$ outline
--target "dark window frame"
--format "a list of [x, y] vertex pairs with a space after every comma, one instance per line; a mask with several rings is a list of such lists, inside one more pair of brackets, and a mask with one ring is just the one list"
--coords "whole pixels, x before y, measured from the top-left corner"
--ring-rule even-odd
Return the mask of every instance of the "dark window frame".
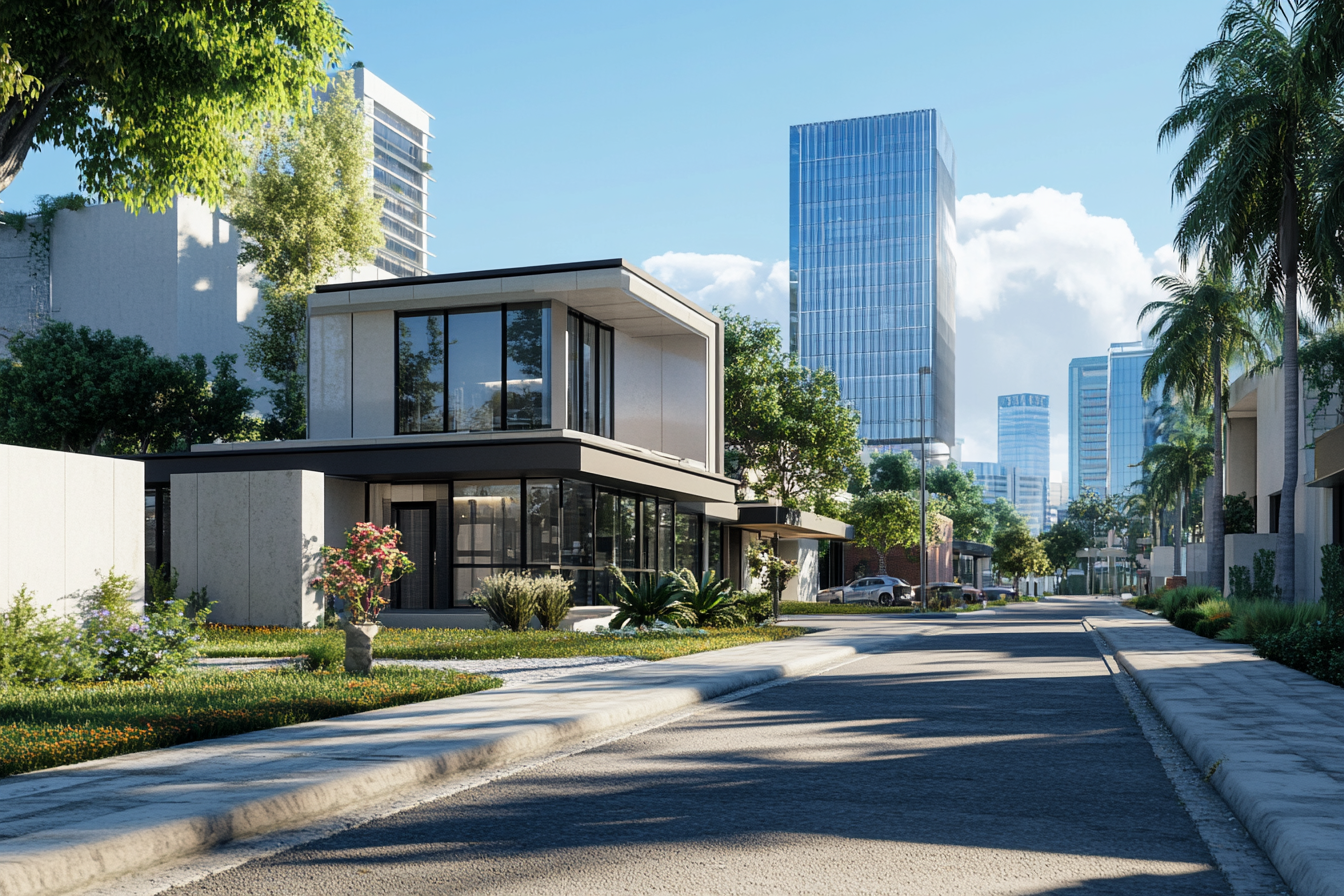
[[[553, 419], [544, 427], [510, 426], [508, 418], [508, 314], [512, 311], [544, 309], [548, 311], [554, 310], [550, 301], [530, 302], [398, 311], [394, 315], [393, 339], [394, 377], [393, 410], [395, 435], [452, 434], [463, 432], [530, 432], [557, 428]], [[448, 379], [450, 374], [450, 337], [451, 317], [455, 314], [478, 313], [496, 311], [500, 318], [499, 427], [491, 430], [458, 430], [449, 428], [450, 423]], [[443, 373], [443, 428], [439, 430], [406, 430], [402, 428], [401, 399], [402, 395], [400, 341], [400, 323], [405, 318], [421, 318], [441, 314], [444, 320]], [[555, 386], [552, 380], [552, 370], [548, 368], [542, 373], [550, 395]], [[543, 327], [543, 338], [547, 343], [551, 343], [550, 327]], [[546, 354], [553, 358], [554, 344]], [[550, 417], [552, 408], [548, 407], [546, 417]]]
[[[566, 428], [614, 440], [614, 414], [615, 392], [614, 380], [615, 356], [615, 332], [613, 328], [596, 319], [570, 309], [566, 316]], [[583, 367], [581, 351], [583, 329], [585, 325], [595, 328], [594, 350], [596, 354], [594, 361], [596, 382], [592, 384], [581, 382]], [[589, 411], [587, 401], [590, 391], [596, 398], [592, 416], [594, 421], [593, 430], [588, 429], [585, 421]], [[576, 322], [580, 347], [577, 363], [573, 363], [574, 347], [570, 343], [574, 338]], [[603, 358], [604, 338], [609, 349], [604, 365]]]

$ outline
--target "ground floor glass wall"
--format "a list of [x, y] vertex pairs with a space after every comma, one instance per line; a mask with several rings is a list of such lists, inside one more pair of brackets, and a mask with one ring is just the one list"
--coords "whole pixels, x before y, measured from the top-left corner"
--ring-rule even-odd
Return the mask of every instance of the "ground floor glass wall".
[[378, 525], [395, 525], [403, 534], [403, 545], [418, 569], [392, 589], [392, 610], [432, 610], [470, 607], [470, 596], [485, 577], [508, 569], [559, 573], [574, 582], [576, 605], [601, 603], [600, 595], [614, 591], [608, 566], [615, 566], [631, 581], [684, 567], [700, 575], [707, 566], [722, 573], [722, 529], [699, 513], [679, 512], [672, 501], [571, 479], [539, 478], [519, 480], [479, 480], [416, 484], [370, 483], [370, 514]]

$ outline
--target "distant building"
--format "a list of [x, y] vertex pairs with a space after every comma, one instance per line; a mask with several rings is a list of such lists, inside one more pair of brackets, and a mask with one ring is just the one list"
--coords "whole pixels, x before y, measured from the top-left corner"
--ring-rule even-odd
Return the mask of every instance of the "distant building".
[[983, 488], [983, 499], [986, 504], [994, 504], [1000, 497], [1009, 502], [1026, 518], [1030, 532], [1038, 535], [1046, 526], [1046, 495], [1048, 480], [1044, 477], [1030, 475], [1018, 468], [999, 463], [979, 462], [964, 462], [959, 468], [973, 472], [976, 483]]
[[375, 192], [384, 198], [382, 225], [385, 244], [378, 248], [374, 264], [378, 270], [395, 278], [428, 275], [428, 206], [427, 197], [431, 166], [428, 161], [431, 115], [361, 65], [352, 69], [355, 95], [362, 103], [373, 139], [372, 174]]
[[955, 264], [952, 249], [955, 238], [955, 155], [941, 116], [934, 109], [793, 126], [790, 131], [790, 345], [805, 366], [835, 371], [843, 394], [861, 414], [860, 435], [869, 446], [916, 447], [924, 417], [928, 441], [941, 443], [943, 456], [955, 445]]
[[1068, 497], [1075, 500], [1085, 488], [1105, 494], [1107, 482], [1107, 396], [1108, 356], [1074, 358], [1069, 365], [1069, 430]]
[[1041, 477], [1049, 481], [1050, 428], [1049, 396], [1043, 394], [1020, 393], [998, 396], [998, 459], [1000, 464], [1016, 468], [1025, 475]]
[[998, 463], [969, 461], [961, 464], [959, 468], [972, 472], [976, 483], [982, 487], [983, 499], [986, 504], [994, 504], [999, 497], [1011, 501], [1011, 474], [1010, 469]]
[[1156, 411], [1160, 404], [1156, 390], [1151, 398], [1144, 399], [1141, 387], [1143, 368], [1153, 351], [1141, 342], [1111, 344], [1108, 354], [1107, 459], [1107, 488], [1110, 494], [1119, 495], [1141, 480], [1143, 471], [1140, 466], [1146, 448], [1156, 442]]

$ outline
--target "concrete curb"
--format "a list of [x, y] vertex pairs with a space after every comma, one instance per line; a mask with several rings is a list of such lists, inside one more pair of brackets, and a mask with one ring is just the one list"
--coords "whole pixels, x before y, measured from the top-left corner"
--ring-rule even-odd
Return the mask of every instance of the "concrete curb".
[[[725, 694], [775, 680], [817, 672], [866, 653], [879, 652], [917, 633], [891, 631], [863, 633], [823, 632], [788, 641], [752, 645], [653, 663], [616, 673], [594, 673], [528, 687], [483, 692], [69, 766], [0, 780], [0, 803], [14, 813], [17, 801], [39, 802], [60, 786], [81, 790], [86, 801], [138, 800], [141, 805], [0, 840], [0, 896], [42, 896], [66, 892], [120, 875], [148, 869], [234, 839], [289, 828], [420, 785], [526, 758], [612, 729], [634, 725]], [[78, 781], [95, 780], [106, 796]]]
[[1344, 743], [1344, 690], [1255, 655], [1249, 647], [1204, 639], [1137, 612], [1132, 616], [1088, 617], [1083, 622], [1109, 644], [1119, 665], [1130, 675], [1183, 747], [1257, 842], [1297, 896], [1344, 896]]

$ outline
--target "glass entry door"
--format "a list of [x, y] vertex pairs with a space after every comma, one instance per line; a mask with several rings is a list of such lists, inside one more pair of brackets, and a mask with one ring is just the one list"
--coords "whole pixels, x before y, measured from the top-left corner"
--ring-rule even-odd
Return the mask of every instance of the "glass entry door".
[[401, 532], [401, 547], [415, 566], [416, 571], [405, 576], [392, 586], [392, 608], [407, 610], [433, 609], [434, 605], [435, 529], [436, 506], [433, 502], [392, 503], [392, 525]]

